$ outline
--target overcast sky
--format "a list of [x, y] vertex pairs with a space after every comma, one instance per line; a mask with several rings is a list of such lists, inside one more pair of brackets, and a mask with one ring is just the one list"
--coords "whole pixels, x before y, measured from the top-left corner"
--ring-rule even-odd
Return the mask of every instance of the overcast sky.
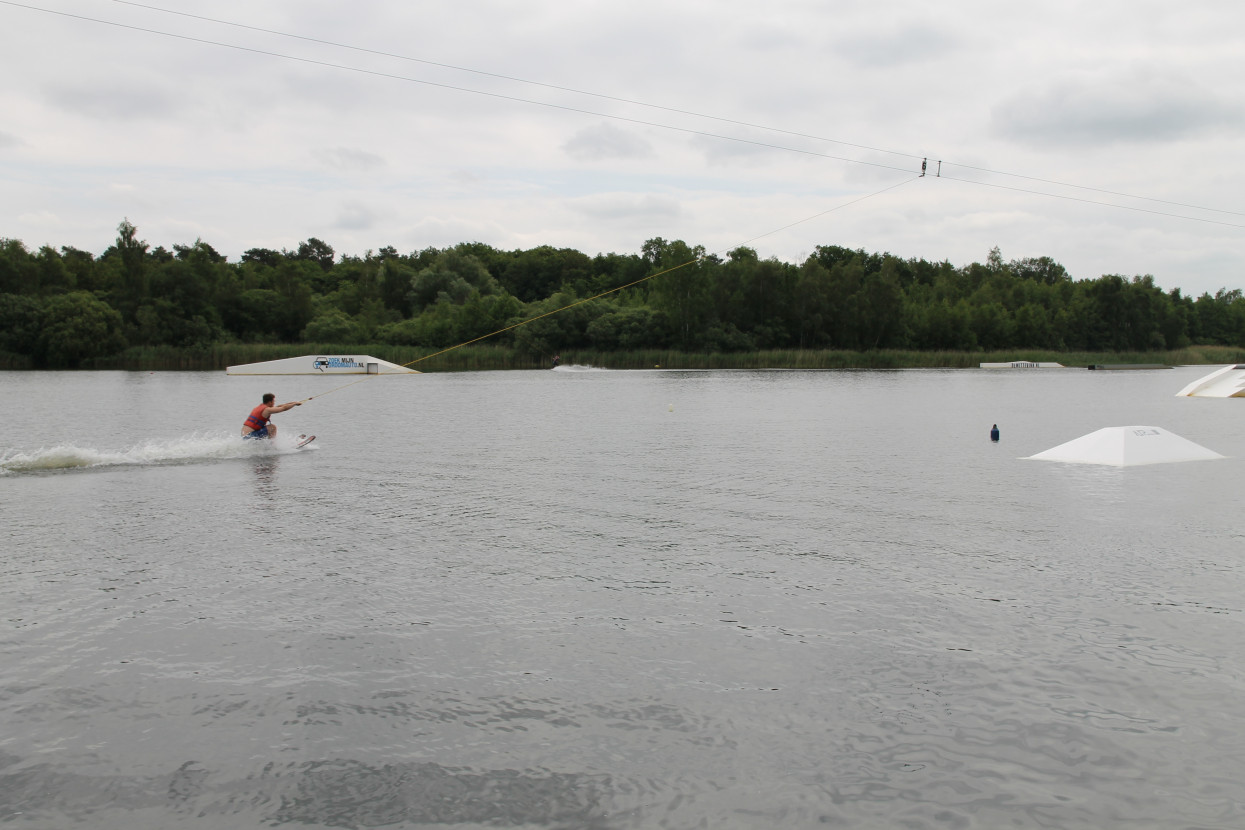
[[547, 245], [632, 254], [650, 237], [678, 238], [720, 254], [746, 244], [763, 256], [799, 263], [821, 243], [968, 265], [998, 246], [1005, 260], [1050, 255], [1078, 279], [1151, 273], [1160, 286], [1193, 294], [1245, 286], [1245, 4], [1238, 1], [1097, 0], [894, 2], [890, 0], [631, 0], [608, 3], [531, 0], [264, 0], [150, 0], [148, 7], [110, 0], [23, 0], [23, 6], [0, 2], [0, 236], [103, 253], [125, 217], [153, 247], [206, 241], [234, 261], [249, 247], [290, 248], [313, 236], [352, 256], [391, 245], [403, 252], [476, 240], [507, 250]]

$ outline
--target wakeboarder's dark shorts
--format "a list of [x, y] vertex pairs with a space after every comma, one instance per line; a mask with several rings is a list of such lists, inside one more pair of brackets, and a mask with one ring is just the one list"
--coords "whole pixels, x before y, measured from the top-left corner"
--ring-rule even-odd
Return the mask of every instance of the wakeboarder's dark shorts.
[[244, 440], [251, 439], [269, 438], [268, 425], [266, 425], [258, 430], [253, 431], [250, 433], [242, 436]]

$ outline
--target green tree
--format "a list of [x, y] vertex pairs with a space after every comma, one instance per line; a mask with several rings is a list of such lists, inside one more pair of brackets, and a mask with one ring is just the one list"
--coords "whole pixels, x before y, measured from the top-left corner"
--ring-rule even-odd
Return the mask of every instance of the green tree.
[[451, 303], [460, 304], [466, 301], [473, 290], [485, 295], [498, 293], [501, 289], [499, 284], [490, 274], [482, 262], [473, 255], [453, 250], [441, 253], [431, 266], [420, 271], [414, 278], [411, 285], [411, 305], [417, 312], [425, 309], [443, 297]]
[[1012, 345], [1025, 348], [1059, 349], [1060, 345], [1056, 338], [1048, 311], [1045, 307], [1034, 303], [1026, 303], [1017, 310], [1014, 316], [1014, 332]]
[[93, 292], [102, 292], [106, 290], [107, 284], [99, 264], [91, 253], [69, 246], [61, 246], [60, 251], [61, 259], [70, 275], [70, 284], [74, 290], [83, 290]]
[[273, 286], [280, 298], [280, 307], [274, 311], [270, 324], [280, 340], [290, 342], [297, 340], [302, 331], [311, 320], [314, 314], [311, 290], [308, 279], [308, 268], [313, 267], [307, 261], [287, 260], [277, 267], [273, 276]]
[[514, 342], [517, 348], [532, 356], [547, 356], [570, 349], [585, 347], [590, 344], [588, 329], [594, 319], [607, 311], [609, 306], [601, 302], [582, 303], [571, 293], [559, 292], [544, 301], [528, 304], [524, 310], [523, 318], [530, 321], [514, 330]]
[[[761, 348], [773, 348], [791, 345], [798, 337], [798, 313], [794, 304], [794, 297], [800, 278], [798, 269], [771, 257], [756, 262], [751, 269], [750, 278], [744, 281], [739, 298], [742, 304], [739, 315], [713, 321], [727, 339], [723, 342], [732, 350], [747, 348], [741, 340], [729, 331], [732, 326], [751, 334], [752, 343]], [[730, 266], [729, 262], [719, 268], [708, 268], [712, 286], [714, 277]]]
[[1014, 331], [1011, 317], [1001, 303], [991, 302], [972, 307], [970, 318], [975, 341], [979, 347], [988, 350], [1002, 349], [1012, 345], [1014, 341]]
[[1230, 290], [1222, 288], [1213, 296], [1204, 292], [1193, 305], [1193, 315], [1198, 342], [1208, 344], [1245, 346], [1245, 302], [1239, 289]]
[[286, 253], [286, 257], [315, 263], [324, 272], [330, 271], [333, 267], [335, 259], [335, 252], [331, 245], [315, 237], [312, 237], [301, 243], [293, 254]]
[[502, 287], [522, 302], [530, 302], [545, 298], [564, 285], [584, 292], [590, 289], [593, 263], [588, 256], [574, 249], [557, 249], [551, 246], [541, 246], [530, 250], [514, 252], [499, 281]]
[[282, 262], [285, 256], [282, 252], [264, 248], [252, 248], [244, 252], [241, 258], [241, 262], [262, 265], [270, 268], [274, 268]]
[[669, 322], [661, 318], [662, 314], [645, 307], [615, 307], [592, 320], [587, 327], [585, 333], [592, 346], [601, 351], [665, 348], [668, 344], [667, 339], [669, 328]]
[[628, 296], [639, 299], [647, 296], [647, 289], [644, 283], [633, 285], [644, 278], [648, 272], [646, 264], [640, 256], [633, 254], [625, 255], [614, 253], [596, 255], [592, 261], [592, 273], [588, 293], [594, 295], [630, 286], [626, 291]]
[[4, 293], [0, 295], [0, 351], [23, 355], [30, 357], [36, 355], [40, 328], [43, 322], [43, 303], [38, 297]]
[[183, 348], [207, 346], [216, 341], [220, 333], [219, 327], [209, 324], [202, 315], [186, 315], [183, 310], [167, 299], [158, 297], [139, 307], [135, 315], [135, 323], [127, 328], [129, 333], [127, 340], [133, 345], [169, 345]]
[[73, 273], [67, 266], [62, 255], [50, 246], [42, 246], [35, 258], [39, 268], [39, 292], [44, 295], [68, 292], [75, 289], [75, 281]]
[[1049, 257], [1042, 257], [1013, 260], [1010, 264], [1010, 271], [1017, 277], [1023, 280], [1028, 280], [1048, 285], [1054, 285], [1071, 279], [1064, 267]]
[[85, 292], [73, 292], [49, 297], [44, 303], [39, 335], [36, 344], [36, 359], [39, 364], [51, 368], [77, 368], [84, 360], [116, 354], [126, 347], [127, 343], [122, 333], [123, 322], [119, 313], [100, 300]]
[[301, 341], [308, 342], [335, 344], [352, 344], [365, 342], [361, 332], [361, 327], [348, 315], [339, 309], [333, 309], [316, 317], [307, 324], [301, 335]]
[[223, 311], [224, 322], [227, 328], [242, 342], [274, 342], [278, 340], [278, 323], [284, 312], [284, 300], [281, 294], [271, 289], [253, 288], [240, 291]]
[[886, 256], [878, 272], [867, 274], [855, 298], [858, 318], [855, 328], [859, 334], [861, 344], [867, 348], [884, 348], [902, 345], [905, 335], [903, 294], [900, 288], [897, 273], [899, 260]]
[[833, 316], [833, 294], [829, 270], [814, 257], [808, 257], [800, 268], [795, 290], [795, 305], [798, 310], [796, 337], [796, 345], [801, 349], [828, 348], [833, 342], [831, 329]]
[[175, 246], [176, 256], [150, 257], [146, 267], [152, 297], [141, 303], [135, 311], [128, 338], [133, 344], [190, 347], [207, 346], [223, 337], [222, 317], [219, 303], [223, 294], [222, 285], [232, 282], [232, 276], [224, 258], [206, 243], [198, 239], [193, 246]]
[[103, 259], [113, 259], [117, 265], [115, 273], [117, 280], [114, 289], [112, 304], [128, 319], [132, 320], [138, 307], [150, 297], [147, 269], [147, 253], [150, 247], [147, 242], [137, 238], [137, 228], [126, 218], [119, 224], [117, 241], [103, 255]]
[[702, 246], [691, 247], [681, 240], [668, 243], [659, 237], [646, 242], [644, 246], [644, 258], [654, 273], [661, 273], [650, 282], [650, 307], [656, 312], [660, 312], [672, 327], [671, 336], [672, 346], [687, 350], [694, 350], [709, 318], [710, 280]]
[[457, 305], [446, 300], [432, 304], [416, 317], [381, 326], [376, 335], [380, 342], [397, 345], [418, 346], [439, 348], [451, 346], [463, 341], [456, 340], [457, 324]]
[[465, 342], [492, 335], [497, 336], [489, 342], [501, 344], [513, 342], [513, 333], [500, 331], [517, 322], [520, 318], [522, 307], [516, 298], [505, 292], [484, 295], [475, 290], [459, 308], [457, 316], [456, 336], [459, 342]]
[[19, 239], [0, 239], [0, 293], [24, 295], [38, 294], [40, 270], [37, 262]]
[[830, 318], [828, 322], [834, 348], [862, 349], [867, 337], [860, 329], [861, 316], [859, 308], [859, 294], [868, 270], [867, 258], [853, 252], [848, 259], [820, 257], [816, 260], [823, 265], [827, 261], [834, 262], [829, 268], [829, 281], [828, 285]]
[[395, 311], [403, 318], [411, 314], [411, 302], [410, 293], [413, 281], [417, 272], [394, 253], [391, 249], [383, 249], [377, 276], [379, 292], [386, 308]]

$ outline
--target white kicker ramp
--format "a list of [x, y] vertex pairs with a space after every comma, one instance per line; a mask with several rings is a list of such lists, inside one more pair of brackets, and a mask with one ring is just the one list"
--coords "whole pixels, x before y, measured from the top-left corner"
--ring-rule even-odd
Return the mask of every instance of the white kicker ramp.
[[1178, 392], [1177, 396], [1230, 398], [1231, 397], [1245, 397], [1245, 365], [1238, 364], [1221, 368], [1191, 383]]
[[229, 375], [318, 375], [361, 374], [420, 374], [416, 370], [366, 355], [307, 355], [298, 357], [230, 366], [226, 370]]
[[1189, 461], [1223, 459], [1221, 455], [1162, 428], [1147, 426], [1124, 426], [1104, 428], [1029, 457], [1029, 459], [1116, 466], [1132, 466]]

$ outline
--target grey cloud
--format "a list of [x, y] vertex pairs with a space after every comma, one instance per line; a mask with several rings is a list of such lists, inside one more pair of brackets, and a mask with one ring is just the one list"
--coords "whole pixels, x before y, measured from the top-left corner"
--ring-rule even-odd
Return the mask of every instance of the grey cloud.
[[387, 164], [382, 157], [375, 154], [354, 148], [336, 147], [313, 151], [313, 155], [320, 163], [335, 169], [347, 171], [365, 171], [383, 167]]
[[692, 138], [691, 145], [703, 154], [707, 163], [715, 165], [758, 165], [773, 157], [774, 153], [780, 152], [765, 144], [798, 145], [797, 141], [784, 137], [775, 141], [773, 137], [749, 131], [738, 141], [697, 135]]
[[339, 213], [335, 226], [342, 229], [351, 230], [366, 230], [375, 226], [378, 218], [378, 213], [365, 203], [355, 201], [344, 203]]
[[961, 45], [959, 38], [951, 33], [927, 24], [910, 24], [884, 32], [841, 39], [834, 44], [835, 53], [858, 65], [876, 68], [924, 62], [952, 51]]
[[739, 43], [740, 48], [753, 49], [765, 52], [772, 52], [805, 48], [808, 42], [808, 36], [806, 32], [795, 30], [781, 26], [763, 23], [746, 29], [740, 34]]
[[650, 144], [642, 138], [611, 124], [602, 123], [581, 130], [563, 145], [563, 149], [573, 158], [582, 161], [594, 161], [608, 159], [635, 159], [651, 157], [653, 152]]
[[469, 170], [460, 169], [451, 172], [448, 177], [453, 183], [463, 186], [475, 186], [483, 183], [485, 179], [477, 173]]
[[148, 86], [144, 87], [128, 85], [123, 88], [113, 87], [60, 86], [48, 90], [48, 97], [54, 105], [77, 114], [97, 119], [123, 121], [166, 117], [177, 111], [180, 107], [177, 97], [165, 90]]
[[992, 112], [992, 127], [997, 134], [1022, 143], [1073, 145], [1161, 142], [1204, 133], [1215, 128], [1241, 125], [1245, 111], [1240, 104], [1221, 100], [1190, 81], [1140, 71], [1112, 78], [1081, 77], [1061, 80], [1044, 89], [1024, 91], [997, 105]]
[[680, 216], [682, 212], [679, 202], [671, 197], [647, 194], [623, 194], [613, 193], [575, 199], [572, 204], [579, 212], [596, 220], [617, 221], [639, 218], [647, 220], [671, 220]]
[[20, 146], [24, 144], [22, 140], [13, 134], [2, 131], [0, 131], [0, 148], [11, 148]]

